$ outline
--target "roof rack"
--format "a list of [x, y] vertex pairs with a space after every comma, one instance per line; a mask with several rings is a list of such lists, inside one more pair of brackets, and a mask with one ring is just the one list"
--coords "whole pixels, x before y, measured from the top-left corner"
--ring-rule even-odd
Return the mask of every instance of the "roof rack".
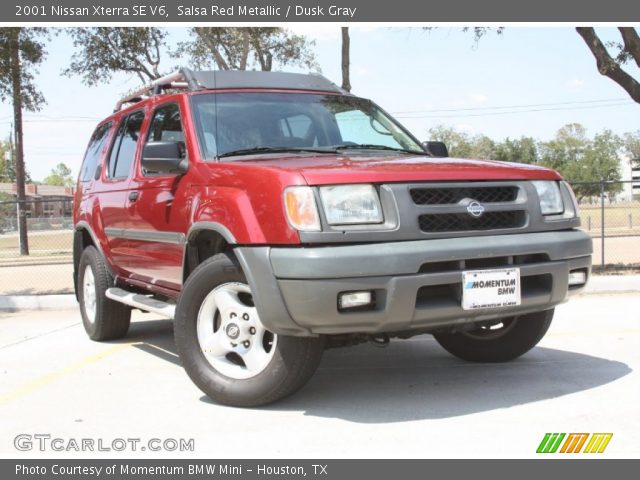
[[196, 90], [200, 88], [194, 77], [193, 72], [185, 67], [177, 71], [159, 78], [129, 94], [117, 102], [114, 112], [121, 110], [122, 106], [128, 103], [136, 103], [150, 96], [161, 94], [163, 90], [170, 89], [179, 89]]
[[187, 68], [181, 68], [180, 70], [155, 80], [149, 84], [133, 92], [117, 102], [115, 112], [119, 111], [124, 104], [138, 102], [150, 96], [157, 95], [168, 89], [183, 89], [191, 91], [214, 89], [245, 89], [260, 88], [286, 90], [307, 90], [328, 92], [349, 95], [351, 94], [318, 73], [308, 74], [277, 72], [231, 70], [227, 71], [199, 71], [195, 72]]

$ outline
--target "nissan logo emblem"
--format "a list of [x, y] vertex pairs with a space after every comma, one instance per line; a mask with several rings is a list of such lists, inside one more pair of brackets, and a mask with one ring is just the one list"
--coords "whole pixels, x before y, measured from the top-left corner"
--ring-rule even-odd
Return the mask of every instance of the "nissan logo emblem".
[[234, 340], [238, 338], [240, 331], [239, 327], [235, 324], [234, 325], [233, 323], [228, 325], [226, 329], [226, 333], [229, 338], [234, 339]]
[[480, 217], [484, 212], [485, 208], [477, 201], [474, 200], [470, 202], [466, 208], [468, 213], [474, 217]]

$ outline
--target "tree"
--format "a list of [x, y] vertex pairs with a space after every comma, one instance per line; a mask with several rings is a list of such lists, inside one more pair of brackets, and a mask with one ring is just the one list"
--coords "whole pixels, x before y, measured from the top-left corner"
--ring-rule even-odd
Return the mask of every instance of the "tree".
[[[3, 142], [0, 142], [0, 183], [16, 183], [15, 154], [15, 150], [12, 145], [11, 140]], [[25, 178], [25, 183], [32, 183], [32, 180], [28, 171], [25, 166], [24, 174]]]
[[45, 47], [43, 40], [46, 36], [46, 29], [40, 28], [10, 27], [2, 27], [0, 31], [0, 97], [2, 101], [10, 100], [13, 104], [15, 157], [15, 166], [17, 190], [19, 226], [20, 250], [21, 255], [29, 255], [28, 245], [25, 203], [25, 171], [23, 137], [23, 109], [32, 112], [38, 111], [45, 101], [43, 96], [36, 86], [34, 76], [34, 72], [46, 56]]
[[84, 83], [90, 86], [107, 82], [111, 79], [114, 73], [123, 72], [135, 74], [143, 83], [147, 83], [162, 76], [160, 68], [161, 59], [167, 33], [163, 30], [155, 27], [104, 27], [82, 28], [77, 27], [70, 29], [70, 35], [76, 50], [71, 59], [71, 63], [62, 73], [68, 76], [79, 75]]
[[428, 139], [436, 141], [440, 141], [446, 144], [450, 157], [467, 158], [472, 158], [473, 154], [473, 146], [470, 136], [466, 133], [457, 131], [453, 128], [438, 125], [438, 126], [431, 128], [428, 132]]
[[[567, 124], [559, 130], [553, 140], [541, 143], [541, 163], [557, 170], [572, 183], [578, 200], [599, 195], [601, 187], [599, 181], [619, 182], [621, 178], [619, 153], [623, 144], [622, 139], [608, 130], [595, 135], [593, 139], [589, 139], [586, 134], [586, 130], [581, 124]], [[623, 185], [619, 183], [607, 183], [604, 190], [610, 197], [621, 191]]]
[[311, 49], [316, 43], [303, 36], [294, 34], [284, 28], [276, 27], [245, 28], [239, 27], [192, 27], [192, 41], [180, 43], [177, 49], [172, 53], [173, 57], [189, 56], [193, 65], [197, 68], [211, 68], [215, 65], [219, 70], [245, 70], [251, 67], [258, 67], [264, 71], [271, 71], [275, 65], [298, 65], [313, 69], [317, 68], [314, 54]]
[[472, 157], [478, 159], [495, 159], [496, 155], [495, 151], [496, 147], [496, 143], [491, 139], [485, 135], [477, 135], [472, 138]]
[[[640, 69], [640, 36], [634, 27], [618, 27], [621, 38], [619, 42], [608, 42], [605, 46], [593, 27], [576, 27], [576, 31], [583, 39], [595, 59], [599, 73], [609, 78], [622, 87], [635, 102], [640, 103], [640, 80], [635, 78], [621, 67], [633, 61]], [[609, 49], [613, 49], [616, 53], [614, 57], [610, 54]]]
[[[567, 171], [583, 157], [585, 151], [589, 145], [589, 140], [586, 134], [586, 129], [581, 124], [575, 123], [564, 125], [559, 129], [554, 139], [547, 142], [543, 142], [540, 146], [541, 150], [542, 162], [545, 166], [568, 173], [574, 173]], [[576, 182], [579, 178], [570, 178]], [[591, 177], [590, 180], [598, 180]]]
[[341, 27], [342, 40], [341, 59], [342, 81], [342, 88], [349, 92], [351, 91], [350, 74], [350, 44], [349, 27]]
[[472, 136], [466, 133], [457, 131], [453, 128], [445, 127], [440, 125], [429, 130], [429, 139], [437, 141], [441, 141], [446, 144], [451, 157], [485, 159], [493, 159], [496, 155], [495, 153], [496, 145], [494, 141], [485, 135], [480, 135]]
[[46, 177], [43, 181], [43, 185], [63, 186], [68, 187], [74, 185], [74, 180], [72, 174], [72, 170], [68, 166], [63, 163], [59, 163], [56, 167], [52, 169], [50, 175]]
[[4, 192], [0, 192], [0, 234], [9, 229], [13, 231], [16, 215], [16, 205], [13, 196]]
[[529, 164], [537, 164], [539, 158], [537, 141], [533, 138], [524, 136], [517, 139], [506, 138], [503, 142], [497, 143], [494, 149], [494, 159], [502, 161], [526, 163]]
[[9, 142], [0, 142], [0, 183], [15, 183], [15, 171], [13, 159], [13, 155], [11, 146]]

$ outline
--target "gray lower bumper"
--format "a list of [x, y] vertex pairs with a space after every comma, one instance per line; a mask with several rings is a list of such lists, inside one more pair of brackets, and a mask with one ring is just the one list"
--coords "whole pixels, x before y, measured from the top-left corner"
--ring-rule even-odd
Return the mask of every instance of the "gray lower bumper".
[[[576, 229], [566, 231], [357, 245], [285, 248], [269, 247], [237, 247], [235, 251], [248, 277], [261, 318], [267, 328], [279, 334], [296, 335], [391, 332], [433, 328], [549, 309], [563, 302], [573, 290], [568, 287], [568, 272], [581, 269], [590, 272], [592, 247], [591, 237]], [[501, 309], [465, 311], [461, 307], [461, 271], [466, 269], [503, 267], [511, 265], [521, 268], [522, 302], [520, 306]], [[355, 290], [374, 290], [377, 302], [374, 310], [355, 312], [339, 312], [337, 302], [338, 293]]]

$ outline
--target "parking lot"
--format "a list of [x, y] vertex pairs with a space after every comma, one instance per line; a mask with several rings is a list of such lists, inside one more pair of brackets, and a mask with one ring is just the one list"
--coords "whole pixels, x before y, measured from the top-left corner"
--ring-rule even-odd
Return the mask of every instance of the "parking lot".
[[[171, 322], [138, 312], [126, 341], [99, 344], [86, 339], [77, 310], [0, 313], [0, 455], [5, 456], [69, 456], [71, 452], [17, 452], [13, 446], [16, 434], [47, 434], [64, 439], [103, 439], [109, 446], [113, 438], [194, 438], [195, 451], [186, 453], [172, 452], [171, 456], [234, 458], [299, 457], [532, 457], [545, 432], [613, 432], [613, 437], [604, 455], [612, 457], [636, 457], [640, 446], [640, 293], [583, 295], [558, 308], [552, 328], [537, 348], [513, 363], [486, 365], [465, 363], [450, 356], [429, 336], [394, 342], [384, 349], [370, 345], [327, 351], [317, 374], [296, 396], [263, 409], [236, 409], [213, 404], [192, 384], [180, 366], [173, 343]], [[81, 452], [72, 456], [125, 455], [112, 452]]]

